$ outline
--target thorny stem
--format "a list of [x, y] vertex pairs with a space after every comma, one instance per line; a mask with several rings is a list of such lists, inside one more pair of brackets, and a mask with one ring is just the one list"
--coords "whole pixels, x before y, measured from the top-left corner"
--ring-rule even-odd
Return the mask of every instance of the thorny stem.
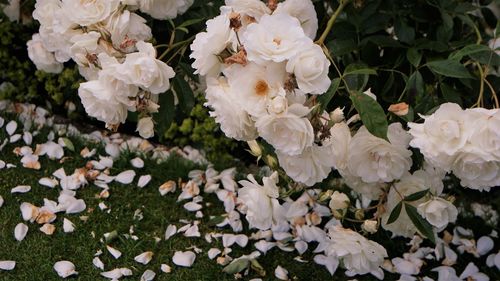
[[316, 42], [316, 44], [321, 45], [319, 46], [323, 45], [326, 38], [332, 28], [334, 23], [339, 15], [351, 0], [340, 0], [340, 4], [339, 6], [329, 20], [327, 24], [327, 26], [320, 37]]

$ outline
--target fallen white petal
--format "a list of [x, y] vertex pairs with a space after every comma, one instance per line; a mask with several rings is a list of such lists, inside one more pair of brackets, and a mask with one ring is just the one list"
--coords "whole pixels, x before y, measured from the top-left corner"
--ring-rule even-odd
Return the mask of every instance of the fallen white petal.
[[33, 222], [37, 217], [39, 213], [39, 209], [38, 207], [26, 202], [23, 202], [20, 206], [21, 213], [24, 220], [27, 221]]
[[135, 171], [131, 170], [127, 170], [127, 171], [122, 172], [116, 176], [115, 181], [116, 181], [123, 184], [130, 184], [133, 180], [136, 174]]
[[297, 241], [294, 246], [295, 246], [295, 248], [301, 256], [308, 248], [308, 244], [304, 241]]
[[14, 143], [20, 140], [22, 136], [21, 134], [14, 134], [16, 135], [12, 135], [9, 140], [10, 143]]
[[40, 228], [40, 232], [41, 231], [47, 235], [51, 235], [53, 234], [55, 230], [55, 226], [52, 224], [46, 223]]
[[99, 257], [95, 257], [92, 261], [94, 266], [99, 269], [104, 270], [104, 265], [102, 261], [101, 261]]
[[120, 279], [123, 275], [123, 274], [120, 268], [116, 268], [114, 269], [106, 272], [102, 272], [101, 275], [102, 276], [109, 279], [116, 280]]
[[23, 223], [20, 223], [16, 225], [14, 232], [15, 239], [19, 241], [22, 241], [25, 237], [28, 231], [28, 227], [27, 225]]
[[208, 255], [209, 259], [213, 259], [222, 252], [221, 251], [221, 250], [217, 248], [212, 248], [208, 251]]
[[24, 141], [26, 145], [31, 145], [32, 143], [33, 137], [31, 133], [27, 131], [26, 130], [23, 134], [23, 141]]
[[16, 262], [14, 261], [0, 261], [0, 270], [13, 270], [15, 267], [16, 266]]
[[6, 130], [9, 136], [14, 135], [12, 134], [16, 131], [18, 124], [13, 120], [9, 122], [6, 126]]
[[156, 275], [156, 273], [151, 270], [147, 269], [142, 275], [140, 279], [140, 281], [150, 281], [154, 279]]
[[53, 179], [45, 177], [43, 178], [41, 178], [38, 182], [39, 184], [47, 187], [54, 188], [58, 183], [59, 182], [55, 179]]
[[166, 182], [159, 187], [159, 191], [162, 196], [163, 196], [170, 192], [175, 192], [176, 188], [176, 183], [173, 181], [171, 180]]
[[5, 168], [6, 167], [6, 163], [2, 160], [0, 160], [0, 170]]
[[165, 273], [171, 273], [171, 267], [169, 265], [165, 264], [161, 264], [161, 271]]
[[179, 266], [187, 267], [191, 267], [195, 260], [196, 256], [194, 252], [190, 251], [183, 252], [181, 251], [176, 251], [172, 259], [173, 263]]
[[0, 196], [0, 207], [2, 207], [4, 203], [4, 200], [2, 196]]
[[198, 225], [193, 225], [187, 229], [184, 233], [184, 236], [189, 237], [200, 237], [201, 235], [199, 231]]
[[486, 254], [493, 249], [494, 245], [494, 243], [493, 239], [488, 236], [483, 236], [477, 240], [477, 251], [480, 256], [481, 254], [481, 256]]
[[147, 251], [135, 257], [134, 260], [139, 263], [146, 265], [147, 264], [151, 261], [153, 256], [153, 252], [149, 251]]
[[189, 203], [185, 203], [183, 207], [187, 210], [193, 212], [200, 210], [202, 207], [202, 205], [192, 202], [187, 202]]
[[173, 236], [173, 235], [177, 233], [177, 227], [174, 225], [170, 224], [167, 228], [165, 232], [165, 240], [167, 240]]
[[79, 199], [78, 200], [74, 200], [67, 208], [66, 210], [66, 214], [72, 214], [79, 213], [85, 210], [86, 209], [86, 205], [84, 201], [85, 200]]
[[243, 234], [238, 234], [240, 235], [236, 235], [235, 240], [236, 244], [243, 248], [248, 244], [248, 236], [247, 236]]
[[75, 271], [75, 267], [73, 263], [69, 261], [59, 261], [54, 264], [54, 269], [60, 277], [65, 278], [66, 278], [69, 276], [78, 274], [79, 273]]
[[123, 254], [120, 251], [112, 247], [107, 245], [108, 246], [106, 246], [109, 253], [116, 259], [117, 259]]
[[69, 219], [65, 218], [63, 220], [63, 229], [65, 233], [70, 233], [74, 231], [75, 230], [75, 226]]
[[282, 267], [278, 265], [275, 270], [275, 277], [279, 279], [280, 280], [288, 280], [288, 271]]
[[131, 160], [130, 161], [131, 165], [136, 168], [140, 168], [139, 169], [144, 167], [144, 162], [141, 158], [137, 157]]
[[18, 186], [17, 186], [11, 189], [11, 193], [25, 193], [30, 191], [31, 190], [31, 186], [27, 185], [20, 185]]
[[151, 180], [152, 179], [151, 175], [144, 175], [140, 177], [138, 181], [138, 187], [142, 188], [146, 186]]
[[0, 128], [2, 128], [5, 122], [4, 118], [0, 117]]

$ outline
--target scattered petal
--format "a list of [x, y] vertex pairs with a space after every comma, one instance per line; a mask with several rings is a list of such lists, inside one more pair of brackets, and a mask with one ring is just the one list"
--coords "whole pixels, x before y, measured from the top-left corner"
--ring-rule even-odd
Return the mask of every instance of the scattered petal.
[[140, 281], [150, 281], [154, 279], [156, 275], [156, 273], [151, 270], [147, 269], [142, 275], [140, 279]]
[[75, 226], [69, 219], [65, 218], [63, 220], [63, 231], [66, 233], [70, 233], [74, 231], [75, 230]]
[[15, 239], [18, 241], [22, 241], [25, 237], [28, 231], [28, 227], [27, 225], [23, 223], [20, 223], [16, 225], [14, 232]]
[[99, 257], [95, 257], [92, 261], [94, 266], [99, 269], [104, 270], [104, 264], [100, 259]]
[[134, 167], [139, 169], [144, 167], [144, 162], [141, 158], [137, 157], [131, 160], [130, 161], [131, 165]]
[[173, 263], [179, 266], [186, 267], [191, 267], [195, 260], [196, 256], [194, 252], [190, 251], [183, 252], [181, 251], [176, 251], [172, 259]]
[[477, 240], [477, 251], [480, 256], [481, 254], [481, 256], [486, 254], [493, 249], [494, 245], [494, 241], [488, 236], [483, 236]]
[[106, 247], [109, 253], [116, 259], [117, 259], [123, 254], [120, 251], [108, 245]]
[[177, 233], [177, 227], [174, 225], [170, 224], [167, 228], [165, 234], [165, 240], [167, 240], [173, 236], [173, 235]]
[[47, 235], [52, 235], [55, 231], [56, 227], [52, 224], [47, 223], [43, 225], [40, 229], [40, 231], [41, 231]]
[[278, 265], [275, 270], [275, 277], [279, 279], [280, 280], [288, 280], [288, 271], [282, 267]]
[[151, 261], [153, 256], [153, 252], [149, 251], [147, 251], [135, 257], [134, 260], [139, 263], [146, 265], [147, 264]]
[[146, 186], [151, 180], [152, 179], [151, 175], [144, 175], [140, 177], [138, 181], [138, 187], [142, 188]]
[[38, 182], [39, 184], [47, 187], [54, 188], [58, 183], [59, 182], [55, 179], [44, 177], [45, 178], [41, 178]]
[[221, 250], [217, 248], [211, 248], [208, 252], [208, 256], [211, 260], [215, 258], [215, 257], [221, 253]]
[[31, 186], [27, 185], [20, 185], [18, 186], [17, 186], [11, 189], [11, 193], [26, 193], [30, 191], [31, 190]]
[[176, 189], [176, 185], [175, 181], [170, 180], [166, 182], [159, 187], [159, 191], [162, 196], [163, 196], [170, 192], [174, 193]]
[[12, 136], [16, 130], [18, 125], [16, 121], [13, 120], [9, 122], [6, 126], [6, 130], [9, 136]]
[[115, 181], [116, 181], [123, 184], [130, 184], [133, 180], [136, 174], [135, 171], [131, 170], [127, 170], [127, 171], [122, 172], [116, 176]]
[[191, 212], [194, 212], [200, 210], [202, 207], [203, 206], [197, 203], [191, 202], [187, 202], [189, 203], [185, 203], [184, 206], [185, 209]]
[[4, 270], [8, 271], [9, 270], [13, 270], [15, 268], [16, 264], [16, 262], [14, 261], [0, 261], [0, 270]]
[[54, 269], [60, 277], [65, 278], [66, 278], [72, 275], [76, 275], [79, 273], [75, 271], [75, 267], [73, 263], [69, 261], [59, 261], [54, 264]]
[[165, 273], [171, 273], [171, 267], [169, 265], [165, 264], [161, 264], [161, 271]]

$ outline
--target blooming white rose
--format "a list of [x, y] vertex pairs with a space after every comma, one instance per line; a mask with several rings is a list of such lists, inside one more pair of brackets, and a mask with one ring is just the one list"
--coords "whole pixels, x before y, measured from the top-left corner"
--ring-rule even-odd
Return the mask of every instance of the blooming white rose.
[[438, 197], [435, 197], [430, 200], [426, 202], [419, 204], [417, 208], [418, 213], [428, 221], [432, 225], [438, 229], [438, 232], [444, 229], [448, 224], [456, 221], [458, 212], [457, 208], [453, 204], [448, 201]]
[[207, 86], [206, 95], [207, 103], [204, 105], [213, 108], [209, 115], [215, 118], [215, 121], [221, 126], [221, 130], [229, 137], [238, 140], [254, 140], [257, 136], [257, 131], [255, 127], [254, 122], [250, 117], [246, 111], [242, 108], [237, 100], [237, 96], [234, 89], [230, 88], [225, 77], [219, 77], [218, 79], [214, 78], [207, 78]]
[[267, 6], [265, 3], [259, 0], [226, 0], [225, 3], [227, 7], [221, 8], [221, 13], [229, 12], [233, 12], [237, 13], [241, 15], [241, 19], [243, 26], [245, 26], [251, 23], [260, 21], [261, 17], [266, 14], [268, 15], [271, 14], [271, 10]]
[[254, 63], [250, 63], [245, 66], [235, 64], [225, 69], [224, 74], [228, 79], [229, 85], [234, 89], [239, 89], [234, 92], [238, 95], [237, 99], [245, 110], [252, 116], [257, 117], [267, 115], [267, 107], [270, 101], [275, 97], [279, 95], [285, 95], [284, 85], [286, 76], [285, 66], [281, 64], [270, 63], [265, 65], [259, 65]]
[[335, 123], [330, 130], [330, 136], [325, 142], [325, 146], [330, 147], [333, 158], [334, 168], [340, 171], [343, 171], [347, 169], [347, 164], [349, 152], [349, 144], [351, 140], [351, 134], [350, 130], [348, 126], [345, 122]]
[[489, 110], [482, 108], [476, 108], [472, 109], [466, 109], [465, 113], [467, 116], [466, 126], [470, 128], [468, 141], [482, 156], [484, 158], [488, 160], [493, 160], [500, 161], [500, 109], [493, 109]]
[[98, 42], [101, 37], [100, 33], [92, 31], [92, 32], [82, 34], [73, 36], [70, 40], [74, 43], [70, 50], [72, 59], [80, 66], [85, 66], [87, 67], [96, 63], [98, 53], [103, 52], [102, 48], [99, 48]]
[[114, 47], [128, 53], [133, 51], [135, 48], [135, 43], [138, 41], [149, 41], [152, 37], [152, 32], [150, 27], [146, 24], [146, 20], [138, 15], [127, 10], [122, 11], [118, 10], [110, 16], [105, 22], [106, 30], [110, 33], [112, 42]]
[[437, 166], [449, 171], [454, 155], [465, 146], [469, 135], [468, 126], [465, 126], [465, 122], [468, 117], [460, 107], [460, 106], [454, 103], [446, 103], [441, 105], [439, 109], [432, 115], [423, 117], [425, 120], [423, 124], [411, 123], [407, 123], [410, 128], [409, 132], [413, 137], [410, 143], [411, 146], [420, 149], [424, 156], [432, 165]]
[[20, 0], [9, 0], [9, 1], [7, 5], [3, 7], [3, 13], [8, 17], [10, 21], [18, 21], [20, 17]]
[[349, 229], [342, 228], [342, 226], [338, 225], [330, 228], [328, 234], [330, 238], [328, 247], [325, 250], [325, 254], [329, 256], [333, 255], [336, 256], [343, 261], [345, 268], [352, 273], [357, 274], [365, 274], [378, 271], [380, 266], [384, 263], [384, 258], [388, 256], [384, 247], [373, 241], [367, 239], [358, 233]]
[[154, 94], [159, 94], [164, 92], [169, 89], [170, 85], [169, 79], [174, 77], [175, 73], [172, 68], [162, 61], [156, 59], [156, 51], [152, 44], [139, 41], [136, 45], [138, 52], [127, 54], [124, 63], [117, 67], [117, 77], [127, 83], [135, 85]]
[[[283, 112], [278, 114], [269, 114], [259, 117], [256, 122], [256, 126], [260, 136], [263, 138], [277, 150], [284, 154], [291, 155], [300, 155], [305, 148], [312, 146], [314, 139], [314, 133], [313, 128], [309, 120], [305, 116], [309, 113], [310, 109], [300, 104], [293, 104]], [[279, 97], [274, 98], [279, 100]]]
[[218, 75], [221, 70], [221, 63], [218, 55], [227, 48], [236, 51], [236, 35], [233, 29], [230, 28], [230, 22], [228, 14], [223, 14], [207, 21], [207, 31], [205, 32], [198, 33], [190, 47], [192, 52], [189, 57], [195, 60], [191, 66], [196, 69], [195, 74], [206, 75]]
[[55, 16], [56, 12], [62, 9], [61, 7], [62, 5], [60, 0], [37, 0], [35, 4], [35, 8], [33, 12], [33, 18], [39, 21], [41, 25], [45, 25], [46, 26], [51, 27], [56, 19], [55, 20]]
[[69, 17], [71, 21], [79, 25], [84, 26], [88, 26], [100, 22], [104, 20], [114, 12], [118, 7], [120, 3], [120, 0], [62, 0], [62, 6], [65, 12]]
[[274, 223], [272, 222], [278, 222], [285, 219], [284, 215], [284, 211], [277, 199], [279, 196], [279, 191], [276, 185], [278, 181], [278, 175], [276, 171], [269, 177], [263, 177], [263, 185], [259, 185], [251, 174], [248, 176], [248, 180], [243, 180], [239, 182], [242, 187], [238, 191], [238, 198], [246, 207], [246, 217], [249, 223], [250, 227], [254, 227], [263, 230], [268, 230]]
[[120, 66], [115, 58], [110, 57], [102, 52], [98, 57], [103, 69], [99, 72], [97, 80], [81, 83], [78, 91], [83, 105], [88, 115], [106, 123], [108, 125], [116, 125], [125, 122], [128, 109], [134, 109], [134, 101], [130, 99], [135, 97], [139, 91], [136, 86], [128, 84], [116, 78], [116, 68]]
[[286, 0], [286, 1], [279, 3], [274, 13], [276, 14], [281, 13], [286, 13], [298, 19], [306, 35], [310, 38], [314, 40], [318, 29], [318, 21], [316, 12], [313, 5], [312, 1], [308, 0]]
[[154, 136], [154, 126], [153, 121], [151, 117], [146, 117], [140, 119], [137, 125], [137, 130], [135, 131], [138, 131], [141, 137], [146, 138], [150, 138]]
[[292, 156], [282, 153], [278, 150], [276, 152], [280, 166], [285, 170], [286, 174], [296, 181], [303, 183], [308, 186], [311, 186], [318, 182], [320, 182], [328, 176], [333, 166], [333, 157], [330, 148], [323, 146], [314, 145], [307, 148], [299, 155]]
[[468, 187], [473, 189], [489, 191], [491, 187], [500, 186], [500, 161], [488, 161], [481, 149], [470, 146], [465, 151], [458, 153], [456, 158], [451, 167], [453, 174], [459, 178], [462, 186]]
[[154, 18], [162, 20], [167, 19], [171, 19], [175, 18], [178, 14], [182, 14], [193, 4], [194, 0], [167, 0], [169, 1], [163, 0], [142, 0], [138, 3], [141, 11], [150, 15]]
[[242, 35], [241, 39], [247, 53], [248, 60], [263, 64], [267, 61], [282, 62], [291, 58], [303, 49], [304, 44], [310, 43], [311, 39], [306, 36], [298, 20], [285, 13], [279, 14], [263, 15], [259, 23], [250, 24]]
[[402, 127], [400, 123], [394, 123], [389, 126], [388, 135], [390, 142], [372, 135], [364, 126], [360, 128], [349, 144], [349, 154], [348, 167], [350, 174], [360, 177], [363, 181], [368, 183], [383, 182], [390, 182], [403, 176], [410, 168], [412, 164], [411, 155], [413, 154], [407, 148], [409, 137]]
[[53, 52], [57, 61], [62, 63], [71, 60], [71, 48], [73, 44], [70, 39], [74, 36], [83, 34], [82, 30], [77, 30], [69, 29], [62, 33], [56, 32], [52, 29], [41, 26], [39, 32], [44, 45], [48, 51]]
[[[401, 236], [410, 238], [418, 231], [410, 219], [404, 207], [403, 207], [397, 220], [390, 224], [386, 224], [391, 213], [398, 203], [402, 201], [404, 197], [429, 188], [428, 187], [426, 178], [414, 173], [413, 175], [408, 174], [399, 181], [394, 184], [394, 187], [391, 187], [387, 196], [387, 200], [385, 208], [386, 212], [382, 216], [382, 227], [387, 230], [391, 231], [396, 236]], [[420, 204], [426, 201], [425, 197], [415, 201], [408, 202], [405, 204], [410, 204], [416, 207]]]
[[32, 62], [36, 65], [37, 69], [42, 70], [46, 72], [53, 73], [60, 73], [63, 68], [63, 64], [56, 61], [54, 54], [48, 51], [45, 47], [39, 34], [38, 33], [33, 35], [32, 39], [27, 42], [28, 55]]
[[327, 91], [331, 83], [331, 81], [328, 76], [328, 72], [330, 64], [322, 49], [319, 45], [318, 45], [311, 42], [288, 61], [286, 67], [287, 72], [294, 73], [299, 89], [307, 93], [316, 94], [322, 94]]

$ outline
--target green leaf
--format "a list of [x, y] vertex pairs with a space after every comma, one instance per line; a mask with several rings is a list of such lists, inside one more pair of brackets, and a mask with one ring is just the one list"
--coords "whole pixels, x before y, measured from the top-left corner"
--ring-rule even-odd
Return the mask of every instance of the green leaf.
[[179, 104], [178, 104], [180, 108], [185, 114], [189, 114], [193, 107], [194, 107], [195, 101], [194, 93], [190, 86], [181, 73], [178, 73], [172, 81], [173, 88], [179, 100]]
[[69, 150], [74, 152], [75, 150], [75, 149], [74, 145], [70, 139], [66, 138], [62, 138], [63, 141], [65, 145], [65, 147], [69, 149]]
[[354, 63], [350, 64], [346, 67], [342, 76], [344, 79], [348, 89], [351, 90], [361, 90], [365, 88], [367, 84], [369, 79], [369, 75], [376, 75], [376, 70], [368, 68], [365, 64]]
[[409, 78], [405, 90], [409, 92], [410, 95], [422, 96], [424, 93], [424, 83], [423, 78], [420, 72], [417, 69]]
[[357, 69], [351, 70], [344, 72], [343, 76], [359, 74], [373, 75], [377, 75], [377, 74], [376, 70], [368, 68], [360, 68], [362, 69]]
[[426, 64], [432, 71], [436, 73], [447, 77], [462, 78], [473, 78], [464, 66], [458, 62], [454, 60], [439, 60], [437, 61], [433, 61]]
[[435, 238], [434, 233], [432, 227], [432, 225], [421, 216], [418, 213], [417, 208], [412, 205], [408, 204], [404, 204], [405, 206], [405, 210], [409, 217], [412, 222], [420, 233], [426, 237], [432, 242], [435, 244]]
[[444, 101], [456, 103], [462, 106], [463, 103], [459, 92], [452, 87], [444, 83], [440, 83], [440, 89], [444, 99], [446, 100]]
[[246, 269], [250, 266], [250, 263], [249, 259], [243, 258], [239, 259], [236, 259], [234, 260], [222, 270], [224, 272], [228, 274], [235, 274], [242, 271]]
[[422, 53], [420, 53], [417, 49], [413, 48], [409, 48], [406, 54], [408, 60], [414, 67], [418, 67], [421, 61], [422, 57]]
[[377, 137], [387, 140], [388, 122], [387, 122], [385, 113], [379, 103], [372, 98], [365, 94], [357, 91], [352, 91], [350, 97], [354, 106], [358, 112], [360, 116], [363, 123], [371, 134]]
[[465, 56], [467, 56], [476, 53], [487, 51], [491, 51], [492, 50], [488, 47], [484, 45], [471, 44], [466, 46], [459, 50], [450, 54], [448, 58], [452, 60], [456, 60], [459, 61]]
[[411, 27], [405, 22], [401, 19], [397, 20], [394, 26], [394, 30], [396, 34], [396, 35], [401, 42], [410, 43], [415, 39], [415, 32], [414, 28]]
[[355, 50], [357, 50], [357, 46], [356, 42], [352, 39], [336, 39], [327, 43], [327, 47], [333, 56], [342, 56], [351, 52]]
[[411, 194], [407, 196], [405, 196], [404, 201], [409, 201], [407, 202], [416, 201], [422, 198], [428, 194], [429, 193], [429, 189], [425, 189], [427, 190], [424, 190]]
[[320, 104], [321, 108], [321, 112], [326, 108], [328, 104], [331, 100], [337, 91], [340, 84], [341, 80], [340, 78], [336, 78], [334, 79], [333, 79], [329, 88], [324, 94], [320, 95], [319, 95], [317, 99]]
[[402, 209], [402, 205], [403, 203], [401, 200], [393, 209], [391, 212], [389, 217], [387, 221], [387, 224], [390, 224], [394, 222], [398, 219]]
[[219, 216], [215, 216], [210, 219], [207, 224], [209, 226], [214, 226], [223, 222], [227, 217], [228, 216], [221, 215]]
[[204, 18], [199, 18], [197, 19], [192, 19], [184, 21], [184, 22], [177, 27], [177, 29], [182, 28], [183, 28], [196, 24], [205, 20]]
[[169, 91], [159, 95], [159, 103], [160, 107], [158, 113], [153, 115], [153, 118], [155, 122], [155, 130], [157, 134], [160, 138], [160, 141], [163, 137], [165, 132], [169, 129], [174, 117], [175, 113], [175, 109], [173, 92]]

